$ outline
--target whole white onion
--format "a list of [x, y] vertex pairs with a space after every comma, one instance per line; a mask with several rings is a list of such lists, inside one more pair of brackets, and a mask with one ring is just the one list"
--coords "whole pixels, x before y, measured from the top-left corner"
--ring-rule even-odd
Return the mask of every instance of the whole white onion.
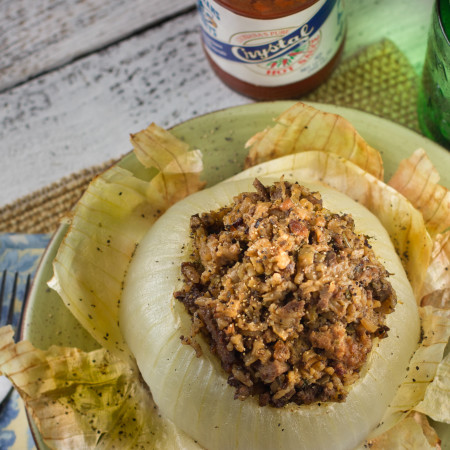
[[[168, 418], [208, 450], [249, 449], [350, 449], [362, 442], [379, 423], [405, 374], [409, 359], [417, 346], [420, 330], [419, 318], [415, 298], [400, 261], [387, 233], [376, 217], [365, 208], [345, 195], [322, 185], [298, 181], [313, 191], [320, 191], [324, 207], [336, 213], [350, 213], [355, 221], [355, 231], [372, 237], [370, 243], [379, 260], [392, 275], [389, 279], [397, 294], [398, 303], [394, 312], [387, 316], [386, 324], [390, 329], [388, 337], [375, 345], [361, 373], [360, 379], [352, 386], [345, 402], [304, 405], [287, 405], [283, 408], [259, 407], [256, 398], [248, 398], [244, 401], [234, 400], [234, 389], [227, 384], [228, 377], [202, 337], [196, 337], [202, 347], [203, 356], [198, 359], [192, 347], [181, 344], [180, 335], [189, 335], [191, 321], [183, 305], [174, 299], [173, 292], [182, 287], [181, 263], [188, 260], [192, 251], [189, 222], [192, 215], [216, 209], [231, 204], [234, 196], [245, 191], [252, 191], [252, 178], [217, 185], [195, 194], [177, 203], [162, 216], [139, 245], [130, 266], [122, 298], [120, 324], [124, 336], [162, 414]], [[266, 186], [276, 179], [265, 177], [260, 179]]]

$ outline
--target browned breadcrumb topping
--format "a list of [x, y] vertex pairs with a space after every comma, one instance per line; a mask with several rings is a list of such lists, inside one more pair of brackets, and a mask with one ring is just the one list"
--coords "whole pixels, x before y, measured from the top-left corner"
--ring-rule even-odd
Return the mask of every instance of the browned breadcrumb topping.
[[183, 262], [181, 269], [184, 279], [183, 289], [174, 296], [183, 303], [193, 318], [193, 332], [185, 341], [192, 343], [194, 335], [201, 331], [208, 337], [213, 352], [220, 358], [223, 369], [229, 374], [228, 383], [236, 388], [235, 398], [244, 399], [251, 395], [258, 396], [260, 405], [282, 406], [290, 402], [301, 404], [345, 400], [348, 386], [359, 378], [359, 372], [372, 348], [373, 339], [386, 337], [385, 315], [393, 311], [397, 297], [387, 278], [389, 274], [375, 256], [366, 236], [355, 233], [351, 215], [333, 213], [323, 207], [321, 195], [300, 185], [281, 181], [267, 188], [255, 179], [256, 192], [242, 193], [235, 198], [233, 205], [191, 217], [191, 225], [194, 249], [191, 262]]

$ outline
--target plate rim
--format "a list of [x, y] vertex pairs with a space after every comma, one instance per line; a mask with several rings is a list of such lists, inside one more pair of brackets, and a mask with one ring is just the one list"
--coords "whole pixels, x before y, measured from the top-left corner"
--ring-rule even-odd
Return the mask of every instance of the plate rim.
[[[331, 112], [345, 117], [345, 115], [355, 115], [364, 118], [370, 122], [375, 121], [381, 126], [385, 125], [389, 128], [393, 128], [400, 131], [400, 134], [411, 135], [417, 138], [420, 143], [425, 144], [426, 149], [432, 148], [434, 153], [448, 159], [448, 163], [450, 168], [450, 152], [440, 145], [415, 131], [383, 117], [364, 111], [354, 108], [325, 103], [309, 102], [303, 102], [316, 108], [322, 111]], [[21, 325], [21, 340], [29, 338], [31, 323], [29, 319], [30, 312], [37, 300], [36, 291], [38, 285], [44, 284], [48, 281], [43, 280], [43, 272], [48, 265], [52, 265], [54, 259], [50, 259], [50, 254], [55, 247], [58, 248], [68, 229], [67, 224], [61, 223], [51, 237], [49, 242], [44, 251], [41, 258], [31, 285], [30, 290], [25, 302], [25, 309]], [[178, 129], [185, 126], [188, 126], [197, 121], [202, 121], [215, 115], [228, 114], [238, 111], [242, 113], [252, 112], [253, 109], [258, 110], [270, 106], [274, 107], [282, 112], [299, 101], [294, 100], [281, 100], [283, 101], [256, 102], [227, 107], [205, 113], [178, 123], [167, 129], [176, 135]], [[32, 435], [38, 449], [47, 448], [43, 442], [39, 439], [40, 435], [27, 407], [26, 409], [27, 417]], [[122, 163], [133, 152], [130, 150], [121, 157], [114, 165]], [[352, 125], [357, 129], [357, 125], [351, 121]], [[384, 152], [380, 152], [384, 157]]]

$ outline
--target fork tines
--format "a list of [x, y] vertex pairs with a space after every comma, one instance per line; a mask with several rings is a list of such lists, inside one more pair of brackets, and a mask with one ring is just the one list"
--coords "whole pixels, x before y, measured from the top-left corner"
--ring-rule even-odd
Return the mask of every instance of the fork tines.
[[[28, 294], [30, 283], [30, 276], [28, 273], [23, 293], [21, 293], [22, 289], [19, 283], [20, 279], [19, 272], [15, 272], [13, 278], [12, 287], [9, 286], [8, 279], [8, 271], [4, 270], [2, 274], [2, 278], [0, 286], [0, 326], [4, 326], [9, 324], [12, 325], [15, 330], [15, 341], [20, 340], [21, 325], [22, 325], [25, 302]], [[16, 310], [20, 307], [19, 317], [17, 318]], [[3, 313], [4, 308], [8, 308], [6, 314]]]

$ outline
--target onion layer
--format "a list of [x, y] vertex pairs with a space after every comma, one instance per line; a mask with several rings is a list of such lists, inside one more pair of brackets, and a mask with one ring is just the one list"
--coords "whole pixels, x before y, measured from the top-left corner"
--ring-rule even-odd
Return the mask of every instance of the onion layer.
[[[296, 406], [288, 405], [282, 408], [259, 407], [256, 399], [234, 400], [234, 389], [227, 384], [227, 376], [205, 341], [197, 337], [204, 354], [198, 359], [193, 348], [181, 344], [179, 336], [190, 334], [190, 318], [183, 308], [173, 297], [173, 292], [181, 287], [180, 264], [188, 259], [191, 252], [189, 222], [191, 215], [220, 208], [231, 203], [234, 196], [244, 191], [252, 191], [252, 178], [227, 183], [223, 183], [195, 194], [177, 203], [161, 217], [141, 242], [131, 263], [122, 298], [120, 324], [124, 337], [136, 359], [143, 377], [150, 388], [156, 403], [163, 414], [207, 449], [303, 449], [354, 448], [378, 425], [405, 374], [410, 357], [417, 347], [420, 327], [415, 298], [400, 261], [387, 233], [376, 217], [362, 206], [343, 194], [319, 184], [308, 183], [301, 179], [301, 184], [322, 194], [324, 207], [336, 213], [349, 212], [354, 218], [356, 231], [372, 237], [370, 243], [380, 261], [391, 274], [390, 281], [397, 294], [398, 302], [395, 312], [386, 317], [390, 335], [374, 347], [358, 381], [352, 386], [345, 402]], [[265, 184], [272, 183], [276, 179], [265, 177], [259, 179]]]

